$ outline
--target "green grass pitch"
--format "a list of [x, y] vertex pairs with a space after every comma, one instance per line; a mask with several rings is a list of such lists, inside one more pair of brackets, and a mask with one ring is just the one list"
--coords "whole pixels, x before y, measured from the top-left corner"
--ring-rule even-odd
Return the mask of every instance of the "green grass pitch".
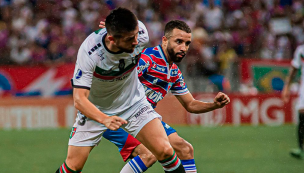
[[[276, 127], [260, 126], [257, 127], [247, 126], [236, 127], [228, 126], [208, 128], [195, 126], [191, 127], [174, 127], [180, 135], [190, 142], [194, 146], [196, 163], [199, 173], [298, 173], [304, 171], [304, 160], [297, 160], [289, 156], [289, 149], [297, 146], [295, 130], [296, 126], [292, 125], [285, 125]], [[69, 139], [70, 129], [52, 129], [48, 130], [0, 130], [0, 172], [11, 173], [19, 172], [30, 173], [53, 173], [62, 163], [66, 157], [68, 137]], [[103, 138], [100, 144], [92, 152], [83, 170], [84, 173], [118, 173], [124, 164], [115, 146]], [[159, 163], [155, 163], [146, 173], [159, 173], [163, 172]]]

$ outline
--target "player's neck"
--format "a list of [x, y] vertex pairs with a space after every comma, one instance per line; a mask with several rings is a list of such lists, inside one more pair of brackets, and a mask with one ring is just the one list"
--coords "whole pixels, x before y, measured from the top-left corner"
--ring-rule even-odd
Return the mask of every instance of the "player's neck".
[[108, 37], [108, 35], [106, 35], [104, 39], [105, 43], [105, 45], [109, 51], [110, 50], [112, 52], [119, 52], [120, 50], [120, 49], [116, 47], [113, 43], [113, 42], [110, 41]]
[[169, 54], [166, 49], [165, 50], [163, 45], [161, 45], [161, 47], [165, 55], [165, 57], [167, 61], [169, 64], [170, 65], [174, 64], [173, 63], [173, 62], [170, 58]]

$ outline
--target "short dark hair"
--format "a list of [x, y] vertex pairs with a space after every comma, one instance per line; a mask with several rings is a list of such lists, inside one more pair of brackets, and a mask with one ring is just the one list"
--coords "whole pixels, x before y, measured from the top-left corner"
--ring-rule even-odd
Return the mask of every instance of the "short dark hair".
[[164, 34], [166, 37], [170, 37], [171, 32], [172, 34], [173, 29], [178, 29], [186, 32], [187, 33], [191, 33], [191, 30], [189, 26], [184, 22], [180, 20], [173, 20], [171, 21], [166, 24]]
[[116, 37], [120, 37], [121, 35], [121, 33], [134, 31], [138, 25], [138, 21], [137, 17], [128, 9], [119, 7], [115, 9], [111, 11], [111, 12], [106, 18], [105, 25], [108, 33], [113, 36]]

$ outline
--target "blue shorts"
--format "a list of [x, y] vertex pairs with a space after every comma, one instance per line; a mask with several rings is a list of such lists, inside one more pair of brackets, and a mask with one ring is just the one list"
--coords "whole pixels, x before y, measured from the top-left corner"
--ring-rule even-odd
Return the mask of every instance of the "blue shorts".
[[[103, 137], [105, 138], [116, 145], [124, 161], [128, 160], [130, 157], [134, 149], [140, 144], [141, 144], [138, 140], [131, 135], [126, 132], [122, 129], [121, 128], [116, 131], [109, 130], [107, 130], [103, 133]], [[162, 123], [167, 135], [168, 136], [173, 133], [177, 131], [170, 126], [162, 121]]]

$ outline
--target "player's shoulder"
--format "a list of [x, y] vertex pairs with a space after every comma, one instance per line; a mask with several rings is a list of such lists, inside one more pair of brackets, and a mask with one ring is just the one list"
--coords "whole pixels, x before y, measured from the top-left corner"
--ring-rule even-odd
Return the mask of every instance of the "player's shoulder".
[[296, 51], [303, 53], [304, 51], [304, 44], [300, 45], [296, 48]]
[[95, 49], [98, 49], [102, 47], [102, 42], [103, 36], [107, 33], [105, 27], [104, 29], [100, 29], [91, 33], [84, 41], [82, 44], [82, 47], [87, 50], [91, 50], [91, 52], [94, 52]]
[[144, 54], [152, 58], [153, 59], [162, 57], [161, 56], [161, 55], [159, 51], [159, 46], [155, 46], [157, 47], [151, 47], [145, 48], [142, 52], [142, 54]]
[[140, 45], [144, 45], [144, 46], [148, 43], [149, 39], [148, 31], [144, 24], [140, 21], [138, 21], [139, 30], [138, 35], [138, 41]]
[[172, 77], [181, 76], [182, 74], [182, 73], [177, 64], [173, 63], [171, 67], [171, 75]]
[[139, 32], [140, 36], [141, 34], [145, 34], [145, 32], [147, 29], [144, 23], [138, 20]]

